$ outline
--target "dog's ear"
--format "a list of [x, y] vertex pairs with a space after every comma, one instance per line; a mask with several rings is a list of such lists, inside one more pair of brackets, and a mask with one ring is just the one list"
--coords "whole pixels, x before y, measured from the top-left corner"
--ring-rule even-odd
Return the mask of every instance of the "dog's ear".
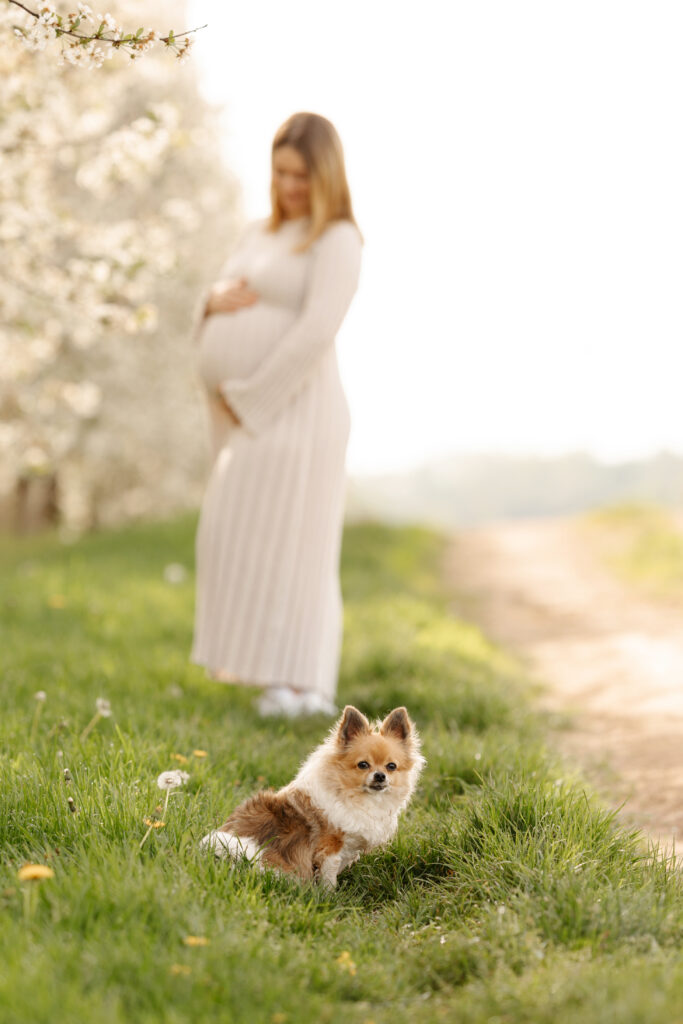
[[338, 739], [341, 744], [347, 744], [358, 735], [370, 732], [370, 726], [368, 721], [363, 714], [351, 705], [347, 705], [344, 709], [343, 714], [338, 727], [337, 734]]
[[407, 711], [405, 707], [399, 707], [390, 712], [380, 726], [380, 734], [387, 736], [391, 736], [402, 741], [406, 740], [410, 736], [413, 727]]

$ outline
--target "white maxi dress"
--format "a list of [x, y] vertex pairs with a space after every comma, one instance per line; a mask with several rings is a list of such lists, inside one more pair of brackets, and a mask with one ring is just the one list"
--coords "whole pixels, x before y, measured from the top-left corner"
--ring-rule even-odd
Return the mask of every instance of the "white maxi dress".
[[[236, 312], [211, 314], [196, 327], [199, 373], [207, 390], [213, 445], [213, 462], [200, 512], [196, 541], [197, 586], [192, 661], [247, 685], [290, 685], [335, 701], [343, 627], [339, 566], [345, 497], [345, 459], [350, 426], [349, 412], [339, 373], [334, 339], [359, 284], [362, 242], [355, 226], [348, 220], [333, 221], [303, 254], [290, 251], [311, 223], [309, 216], [285, 221], [275, 233], [266, 231], [266, 218], [250, 221], [220, 273], [220, 277], [244, 277], [260, 299]], [[242, 422], [235, 427], [213, 395], [219, 389]]]

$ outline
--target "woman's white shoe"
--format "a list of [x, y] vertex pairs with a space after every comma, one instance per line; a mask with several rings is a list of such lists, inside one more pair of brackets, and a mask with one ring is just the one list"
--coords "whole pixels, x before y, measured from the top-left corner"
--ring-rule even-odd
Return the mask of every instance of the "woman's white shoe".
[[308, 691], [298, 695], [302, 701], [304, 712], [302, 713], [313, 714], [320, 713], [333, 716], [337, 714], [337, 709], [334, 704], [313, 691]]
[[330, 715], [336, 714], [337, 709], [332, 703], [312, 691], [297, 692], [286, 686], [270, 687], [260, 698], [258, 702], [258, 709], [261, 717], [280, 716], [295, 718], [304, 715], [322, 713]]

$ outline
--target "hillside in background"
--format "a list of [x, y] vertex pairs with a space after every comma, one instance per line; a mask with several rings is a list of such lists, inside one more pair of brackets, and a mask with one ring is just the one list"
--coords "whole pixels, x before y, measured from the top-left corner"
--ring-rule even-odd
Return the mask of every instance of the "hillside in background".
[[467, 526], [500, 519], [577, 514], [599, 506], [631, 501], [646, 501], [671, 506], [683, 506], [683, 456], [662, 452], [650, 458], [614, 464], [603, 463], [584, 453], [574, 453], [561, 457], [518, 457], [490, 454], [453, 457], [432, 462], [406, 473], [352, 478], [349, 482], [347, 496], [347, 515], [350, 520], [371, 517], [390, 522], [419, 521], [447, 527]]

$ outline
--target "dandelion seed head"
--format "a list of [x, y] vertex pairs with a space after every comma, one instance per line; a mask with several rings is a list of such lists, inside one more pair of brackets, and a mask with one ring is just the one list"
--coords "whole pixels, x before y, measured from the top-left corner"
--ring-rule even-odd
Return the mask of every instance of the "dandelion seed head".
[[157, 786], [162, 790], [171, 790], [183, 785], [190, 777], [187, 772], [178, 769], [169, 771], [163, 772], [157, 777]]
[[102, 698], [96, 698], [96, 712], [102, 717], [109, 717], [113, 714], [109, 700]]
[[41, 703], [46, 701], [47, 695], [45, 691], [41, 690], [34, 693], [34, 698], [36, 701]]
[[172, 585], [177, 585], [185, 581], [187, 577], [187, 569], [180, 563], [169, 563], [164, 570], [164, 581]]

